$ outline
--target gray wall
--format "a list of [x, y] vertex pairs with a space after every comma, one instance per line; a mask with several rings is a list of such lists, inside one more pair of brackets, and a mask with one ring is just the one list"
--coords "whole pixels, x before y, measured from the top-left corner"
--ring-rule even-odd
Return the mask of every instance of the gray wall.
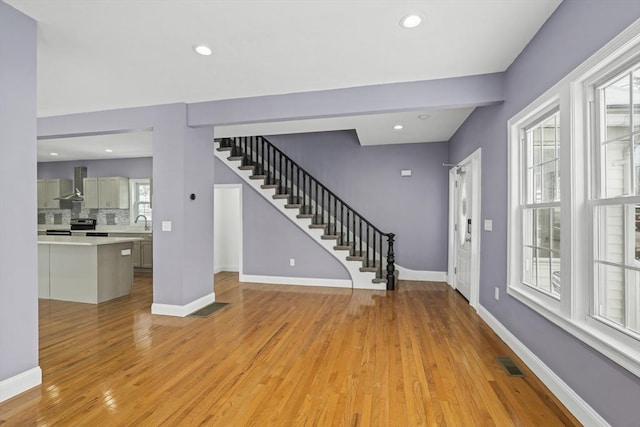
[[[269, 140], [384, 232], [396, 233], [396, 262], [403, 267], [417, 270], [445, 272], [447, 267], [448, 175], [448, 169], [441, 164], [448, 161], [448, 143], [403, 144], [380, 146], [361, 146], [354, 131], [337, 131], [290, 135], [269, 136]], [[400, 177], [401, 169], [412, 169], [412, 177]]]
[[[507, 244], [507, 120], [561, 79], [640, 16], [640, 1], [612, 0], [564, 0], [533, 40], [507, 71], [505, 101], [503, 105], [479, 108], [470, 117], [450, 142], [450, 162], [459, 161], [479, 147], [483, 149], [482, 192], [482, 215], [484, 219], [493, 219], [493, 232], [482, 232], [480, 302], [486, 308], [521, 341], [611, 424], [615, 426], [638, 426], [640, 418], [640, 379], [620, 367], [506, 294]], [[498, 302], [493, 299], [493, 286], [501, 287], [503, 297]]]
[[83, 166], [87, 167], [87, 177], [107, 177], [120, 176], [130, 178], [152, 178], [152, 157], [146, 157], [144, 158], [137, 158], [98, 160], [67, 161], [61, 162], [42, 162], [37, 164], [37, 175], [39, 179], [67, 178], [73, 180], [75, 167]]
[[[37, 29], [35, 21], [18, 12], [3, 2], [0, 2], [0, 143], [3, 152], [0, 158], [0, 182], [4, 183], [1, 195], [5, 201], [11, 195], [11, 203], [5, 203], [0, 211], [0, 223], [2, 227], [2, 235], [0, 239], [0, 382], [8, 379], [38, 366], [38, 338], [37, 253], [35, 218], [36, 210], [36, 101], [36, 53]], [[29, 196], [15, 198], [16, 193]]]

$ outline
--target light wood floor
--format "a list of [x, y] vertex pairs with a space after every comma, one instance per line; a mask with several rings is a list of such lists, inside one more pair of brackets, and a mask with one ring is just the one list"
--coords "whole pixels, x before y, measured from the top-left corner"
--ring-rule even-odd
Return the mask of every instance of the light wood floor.
[[40, 365], [43, 371], [43, 385], [0, 404], [0, 424], [24, 426], [121, 426], [125, 425], [156, 426], [208, 425], [215, 426], [446, 426], [539, 426], [578, 425], [577, 421], [516, 358], [528, 375], [524, 378], [508, 377], [495, 360], [495, 356], [515, 356], [472, 310], [459, 294], [442, 284], [401, 281], [397, 292], [390, 292], [248, 284], [238, 284], [236, 273], [219, 273], [215, 279], [216, 299], [231, 304], [207, 318], [179, 318], [151, 315], [151, 276], [137, 276], [131, 296], [96, 305], [40, 300]]

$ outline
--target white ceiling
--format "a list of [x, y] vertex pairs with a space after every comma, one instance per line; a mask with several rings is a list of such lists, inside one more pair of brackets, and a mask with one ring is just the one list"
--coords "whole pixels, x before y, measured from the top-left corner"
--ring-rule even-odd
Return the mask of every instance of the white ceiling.
[[[108, 159], [123, 158], [150, 157], [152, 153], [152, 132], [148, 131], [132, 132], [102, 135], [80, 136], [64, 138], [58, 138], [39, 140], [37, 146], [37, 156], [38, 162], [49, 162], [79, 160]], [[107, 153], [107, 149], [112, 151]], [[57, 155], [50, 154], [55, 152]]]
[[[193, 102], [455, 77], [505, 71], [562, 0], [427, 0], [423, 1], [363, 0], [261, 0], [3, 0], [38, 21], [38, 115], [46, 116], [178, 102]], [[420, 27], [408, 30], [399, 26], [400, 18], [409, 13], [419, 13], [425, 20]], [[462, 111], [452, 112], [454, 116], [444, 115], [453, 125], [433, 130], [433, 134], [449, 135], [457, 128]], [[195, 43], [207, 43], [215, 53], [208, 57], [197, 56], [191, 49]], [[437, 112], [430, 112], [429, 126], [438, 126]], [[357, 134], [363, 138], [368, 132], [361, 124]]]

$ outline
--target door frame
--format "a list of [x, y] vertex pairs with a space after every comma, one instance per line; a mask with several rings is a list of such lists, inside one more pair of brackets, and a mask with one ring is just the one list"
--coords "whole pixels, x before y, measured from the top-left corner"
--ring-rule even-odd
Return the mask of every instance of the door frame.
[[[239, 277], [242, 277], [243, 273], [243, 227], [244, 229], [243, 220], [244, 219], [243, 212], [243, 184], [214, 184], [214, 189], [237, 189], [238, 191], [239, 215], [240, 213], [239, 224], [239, 241], [238, 248], [239, 252], [238, 257], [238, 267]], [[215, 264], [215, 254], [214, 256], [214, 260], [211, 261], [214, 262], [214, 274], [216, 273], [217, 267]], [[216, 237], [214, 233], [213, 240], [214, 238], [214, 251], [215, 249], [215, 241]], [[214, 216], [215, 214], [215, 195], [214, 197]]]
[[456, 289], [454, 269], [456, 256], [456, 248], [455, 239], [456, 235], [454, 227], [456, 221], [455, 196], [456, 171], [458, 167], [462, 167], [470, 165], [472, 170], [472, 192], [471, 215], [475, 223], [471, 229], [471, 260], [470, 283], [470, 299], [469, 303], [477, 312], [479, 303], [480, 252], [481, 207], [481, 148], [479, 148], [470, 155], [449, 170], [449, 211], [448, 220], [449, 224], [448, 231], [448, 259], [447, 282], [452, 288]]

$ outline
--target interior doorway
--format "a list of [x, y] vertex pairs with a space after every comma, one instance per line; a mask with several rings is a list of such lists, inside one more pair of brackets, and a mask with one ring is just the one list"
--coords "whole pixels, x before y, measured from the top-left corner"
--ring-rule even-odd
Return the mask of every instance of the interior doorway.
[[481, 148], [449, 170], [449, 243], [448, 280], [450, 285], [461, 293], [469, 302], [471, 306], [477, 309], [479, 294], [480, 235], [481, 163]]
[[242, 263], [242, 184], [220, 184], [214, 186], [214, 273], [225, 271], [240, 272]]

